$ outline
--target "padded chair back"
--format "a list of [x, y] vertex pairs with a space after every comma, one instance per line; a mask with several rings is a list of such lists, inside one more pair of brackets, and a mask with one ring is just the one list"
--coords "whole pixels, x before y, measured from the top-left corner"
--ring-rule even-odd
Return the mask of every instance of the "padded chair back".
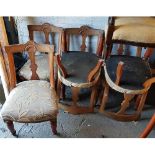
[[104, 31], [99, 29], [94, 29], [86, 25], [84, 25], [79, 28], [68, 28], [64, 29], [64, 51], [70, 51], [70, 39], [71, 35], [81, 36], [82, 37], [82, 41], [80, 46], [80, 50], [83, 51], [85, 51], [87, 47], [86, 44], [86, 38], [89, 37], [93, 36], [97, 36], [97, 47], [96, 51], [95, 51], [98, 56], [102, 56], [103, 47], [104, 39]]
[[[105, 58], [106, 58], [111, 55], [112, 47], [113, 49], [113, 44], [118, 44], [118, 54], [121, 55], [123, 54], [124, 48], [123, 44], [128, 45], [137, 46], [136, 55], [136, 56], [141, 57], [142, 55], [142, 47], [146, 48], [145, 54], [144, 55], [144, 59], [148, 59], [151, 55], [155, 46], [155, 37], [152, 37], [155, 31], [155, 27], [154, 29], [155, 23], [155, 18], [151, 17], [109, 17], [108, 24], [108, 28], [106, 38], [106, 51]], [[141, 38], [140, 40], [137, 38]]]
[[36, 43], [32, 41], [29, 41], [25, 44], [20, 44], [5, 46], [3, 49], [7, 56], [8, 60], [9, 73], [7, 74], [9, 75], [10, 91], [15, 87], [16, 87], [16, 73], [14, 59], [13, 54], [18, 53], [27, 52], [29, 56], [31, 64], [30, 67], [32, 72], [31, 79], [32, 80], [39, 80], [39, 78], [36, 71], [37, 71], [37, 66], [35, 62], [35, 55], [36, 51], [42, 52], [44, 53], [48, 53], [49, 57], [50, 79], [51, 87], [55, 88], [54, 87], [54, 46], [52, 45], [36, 44]]

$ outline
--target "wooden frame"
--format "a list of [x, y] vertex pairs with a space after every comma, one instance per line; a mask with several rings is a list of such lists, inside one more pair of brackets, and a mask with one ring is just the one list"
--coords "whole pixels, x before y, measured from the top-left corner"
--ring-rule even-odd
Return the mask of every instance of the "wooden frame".
[[[139, 118], [145, 102], [148, 91], [151, 86], [151, 84], [155, 82], [155, 78], [148, 79], [143, 85], [144, 87], [143, 89], [137, 90], [125, 89], [119, 86], [119, 84], [122, 74], [123, 63], [120, 62], [117, 67], [116, 76], [116, 81], [114, 82], [111, 80], [108, 74], [107, 70], [106, 63], [104, 63], [105, 81], [103, 81], [103, 84], [105, 88], [104, 91], [102, 99], [100, 101], [101, 106], [100, 107], [99, 112], [102, 113], [107, 116], [120, 121], [131, 121], [138, 120]], [[153, 51], [153, 47], [155, 47], [155, 43], [153, 44], [137, 42], [122, 40], [114, 40], [112, 39], [113, 35], [114, 32], [117, 27], [115, 27], [115, 21], [116, 17], [110, 17], [108, 23], [109, 21], [109, 25], [106, 38], [106, 52], [104, 56], [105, 57], [105, 61], [108, 57], [110, 57], [112, 49], [114, 43], [116, 43], [120, 44], [118, 47], [118, 55], [122, 55], [123, 53], [123, 44], [138, 46], [137, 48], [136, 55], [136, 56], [141, 57], [142, 46], [143, 47], [147, 47], [145, 54], [143, 59], [147, 61]], [[124, 94], [124, 100], [122, 101], [120, 110], [117, 112], [109, 112], [105, 111], [105, 107], [108, 99], [109, 93], [109, 89], [111, 88], [119, 92]], [[133, 114], [126, 114], [126, 111], [129, 105], [131, 100], [137, 96], [135, 108], [135, 113]]]
[[[58, 34], [58, 51], [55, 51], [55, 53], [57, 53], [61, 54], [63, 48], [64, 50], [64, 47], [61, 47], [65, 44], [63, 43], [64, 33], [63, 28], [59, 27], [56, 26], [48, 23], [45, 23], [41, 25], [27, 25], [28, 30], [29, 34], [29, 39], [33, 41], [35, 40], [34, 33], [35, 32], [42, 32], [44, 35], [45, 42], [43, 43], [48, 44], [50, 44], [50, 33], [52, 37], [52, 42], [53, 46], [55, 44], [54, 40], [55, 34]], [[55, 66], [55, 79], [57, 82], [57, 66]], [[19, 75], [22, 81], [23, 80], [28, 80], [26, 79], [21, 75]], [[55, 57], [54, 58], [55, 60]]]
[[[106, 65], [104, 64], [105, 77], [106, 81], [105, 80], [104, 87], [105, 87], [102, 99], [100, 102], [101, 104], [99, 111], [99, 112], [104, 114], [107, 116], [120, 121], [131, 121], [135, 120], [135, 121], [139, 119], [140, 115], [144, 105], [147, 95], [148, 91], [153, 83], [155, 82], [155, 78], [148, 79], [143, 85], [144, 87], [144, 89], [136, 90], [132, 90], [123, 88], [119, 86], [116, 82], [114, 83], [110, 78], [107, 72]], [[107, 102], [110, 88], [111, 88], [119, 92], [124, 94], [124, 99], [121, 104], [121, 109], [117, 112], [116, 113], [112, 112], [106, 112], [105, 109]], [[139, 97], [137, 98], [135, 107], [136, 112], [135, 113], [130, 115], [125, 113], [127, 108], [128, 108], [130, 102], [135, 96]]]
[[[14, 61], [13, 56], [14, 53], [21, 53], [27, 51], [29, 55], [31, 63], [30, 67], [32, 72], [31, 80], [39, 80], [39, 78], [36, 71], [37, 70], [37, 66], [35, 63], [35, 52], [38, 51], [49, 54], [49, 58], [50, 74], [50, 84], [51, 88], [55, 89], [54, 72], [54, 46], [52, 45], [36, 44], [36, 43], [32, 41], [29, 41], [25, 44], [21, 44], [6, 46], [3, 48], [3, 52], [5, 52], [8, 58], [9, 66], [9, 79], [10, 91], [16, 87], [16, 74]], [[16, 132], [14, 128], [13, 121], [9, 120], [4, 120], [7, 124], [8, 127], [12, 134], [16, 136]], [[56, 127], [57, 118], [57, 113], [55, 117], [56, 119], [46, 120], [44, 121], [50, 121], [52, 130], [55, 135], [57, 132]], [[34, 121], [33, 123], [35, 123]]]
[[85, 41], [86, 43], [86, 38], [89, 36], [97, 36], [98, 38], [97, 44], [96, 55], [100, 56], [101, 58], [103, 50], [104, 38], [104, 31], [99, 29], [94, 29], [86, 25], [84, 25], [79, 28], [68, 28], [64, 29], [64, 51], [69, 51], [70, 35], [77, 35], [82, 37], [82, 43], [80, 47], [81, 51], [85, 51], [87, 47]]
[[56, 53], [61, 54], [62, 49], [63, 49], [65, 48], [61, 46], [65, 43], [62, 43], [64, 36], [63, 38], [64, 33], [63, 28], [59, 27], [53, 25], [48, 23], [45, 23], [41, 25], [28, 25], [27, 28], [28, 26], [29, 35], [29, 39], [34, 41], [34, 32], [43, 32], [45, 37], [45, 44], [50, 44], [49, 36], [51, 32], [53, 39], [56, 32], [57, 33], [59, 34], [58, 41], [58, 52]]
[[146, 127], [142, 133], [140, 134], [140, 138], [146, 138], [152, 130], [155, 125], [155, 114], [153, 114], [153, 115]]
[[0, 63], [1, 61], [0, 66], [1, 78], [4, 91], [5, 95], [5, 98], [7, 98], [9, 94], [9, 86], [10, 88], [9, 83], [8, 74], [6, 66], [5, 58], [2, 52], [2, 48], [1, 50], [2, 47], [0, 47]]
[[[96, 99], [97, 93], [97, 89], [100, 79], [100, 75], [101, 67], [103, 63], [103, 60], [101, 59], [99, 59], [97, 65], [92, 69], [88, 75], [88, 82], [86, 83], [74, 83], [70, 82], [67, 80], [65, 78], [67, 74], [65, 73], [61, 74], [60, 72], [64, 72], [65, 68], [64, 67], [59, 60], [60, 59], [58, 55], [57, 57], [57, 62], [59, 71], [58, 72], [58, 84], [57, 91], [59, 99], [60, 99], [60, 95], [62, 84], [64, 84], [71, 87], [72, 95], [72, 99], [73, 101], [71, 106], [69, 106], [59, 103], [59, 108], [63, 109], [68, 112], [74, 114], [90, 113], [94, 112], [94, 107]], [[92, 90], [90, 101], [90, 106], [88, 107], [81, 107], [77, 105], [78, 98], [78, 94], [81, 88], [91, 88]]]
[[[6, 66], [5, 57], [2, 52], [1, 50], [0, 52], [0, 67], [1, 73], [0, 71], [2, 83], [4, 91], [5, 97], [6, 98], [7, 98], [9, 90], [9, 87], [8, 80], [6, 67], [8, 66]], [[1, 36], [0, 39], [0, 48], [5, 45], [6, 45], [10, 44], [8, 43], [8, 39], [6, 31], [4, 22], [3, 17], [0, 17], [0, 31], [1, 29], [0, 36]]]
[[[96, 66], [89, 74], [87, 80], [88, 78], [88, 82], [86, 83], [72, 83], [67, 80], [66, 81], [67, 71], [61, 63], [61, 59], [60, 56], [57, 56], [57, 62], [59, 70], [58, 73], [58, 81], [57, 92], [59, 97], [59, 99], [61, 95], [63, 100], [65, 97], [65, 85], [68, 86], [70, 86], [72, 91], [72, 98], [73, 102], [71, 106], [67, 106], [65, 105], [59, 104], [59, 107], [73, 114], [86, 113], [95, 111], [94, 110], [94, 106], [96, 98], [97, 92], [97, 88], [99, 81], [100, 72], [103, 61], [104, 60], [99, 60]], [[96, 36], [98, 37], [96, 53], [97, 56], [101, 57], [102, 55], [104, 43], [104, 30], [94, 29], [86, 25], [84, 25], [79, 28], [68, 28], [64, 29], [64, 37], [63, 42], [65, 44], [61, 47], [64, 47], [63, 51], [65, 52], [69, 52], [70, 36], [72, 35], [81, 36], [82, 38], [82, 43], [80, 47], [81, 52], [82, 51], [85, 51], [87, 47], [85, 41], [86, 43], [86, 38], [89, 36]], [[81, 88], [92, 88], [92, 90], [90, 102], [90, 107], [79, 107], [77, 104], [78, 98], [78, 94]], [[60, 73], [61, 71], [62, 75]]]

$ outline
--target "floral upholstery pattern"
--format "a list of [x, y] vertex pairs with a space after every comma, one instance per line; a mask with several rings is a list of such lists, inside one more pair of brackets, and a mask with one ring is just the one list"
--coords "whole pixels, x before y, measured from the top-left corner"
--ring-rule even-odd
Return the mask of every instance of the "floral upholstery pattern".
[[17, 85], [10, 93], [3, 106], [1, 110], [1, 117], [2, 117], [4, 121], [10, 120], [18, 122], [22, 122], [26, 123], [33, 122], [38, 122], [50, 120], [55, 119], [58, 112], [57, 103], [58, 102], [56, 93], [54, 89], [50, 87], [50, 83], [46, 81], [40, 80], [31, 80], [29, 81], [25, 81], [18, 84]]

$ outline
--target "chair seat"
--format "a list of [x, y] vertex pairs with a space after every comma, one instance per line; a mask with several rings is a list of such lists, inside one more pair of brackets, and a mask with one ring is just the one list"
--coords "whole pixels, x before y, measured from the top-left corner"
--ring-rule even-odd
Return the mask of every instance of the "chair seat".
[[18, 122], [22, 122], [26, 123], [33, 122], [39, 122], [44, 121], [51, 120], [56, 118], [57, 110], [57, 98], [56, 93], [54, 89], [50, 88], [50, 83], [46, 81], [36, 80], [32, 80], [28, 81], [25, 81], [18, 84], [17, 85], [10, 93], [3, 106], [1, 111], [1, 115], [4, 120], [10, 120]]
[[150, 68], [147, 62], [138, 57], [122, 55], [113, 55], [108, 59], [106, 60], [106, 64], [107, 72], [112, 81], [115, 82], [116, 78], [116, 74], [117, 66], [120, 61], [124, 62], [123, 71], [123, 73], [120, 82], [119, 87], [120, 85], [123, 89], [124, 88], [132, 90], [136, 90], [143, 89], [143, 84], [147, 79], [151, 78], [151, 73]]
[[131, 43], [139, 43], [154, 44], [155, 42], [155, 26], [150, 25], [136, 24], [128, 24], [130, 25], [126, 25], [118, 26], [115, 30], [113, 34], [113, 38], [112, 38], [113, 40], [122, 41], [127, 41]]
[[72, 83], [88, 83], [87, 78], [90, 72], [97, 64], [99, 58], [94, 54], [87, 52], [74, 51], [71, 51], [67, 52], [63, 52], [61, 61], [65, 68], [66, 68], [68, 75], [69, 76], [65, 79]]
[[[44, 80], [49, 80], [49, 67], [48, 60], [48, 56], [47, 54], [43, 54], [41, 55], [36, 55], [35, 57], [36, 63], [38, 67], [37, 69], [37, 73], [39, 77], [39, 79]], [[20, 70], [19, 73], [19, 75], [23, 77], [28, 80], [32, 79], [31, 78], [32, 72], [30, 68], [30, 60], [28, 60]]]

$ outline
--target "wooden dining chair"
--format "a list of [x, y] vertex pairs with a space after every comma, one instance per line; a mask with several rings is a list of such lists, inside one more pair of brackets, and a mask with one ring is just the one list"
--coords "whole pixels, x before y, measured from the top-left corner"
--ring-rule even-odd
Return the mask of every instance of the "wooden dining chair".
[[153, 115], [146, 127], [142, 133], [140, 134], [140, 138], [146, 138], [152, 130], [155, 125], [155, 114], [153, 114]]
[[[61, 53], [61, 45], [64, 45], [60, 42], [62, 41], [63, 29], [61, 28], [48, 23], [45, 23], [41, 25], [28, 25], [29, 39], [35, 41], [39, 43], [42, 40], [44, 40], [44, 43], [47, 44], [51, 44], [55, 45], [55, 50], [54, 48], [55, 53]], [[39, 54], [37, 51], [36, 58], [36, 63], [38, 66], [37, 73], [40, 79], [45, 80], [49, 80], [49, 72], [48, 59], [48, 55], [46, 54]], [[29, 67], [30, 63], [30, 60], [28, 60], [21, 69], [20, 68], [19, 74], [22, 79], [27, 79], [28, 81], [31, 77], [31, 71]], [[55, 69], [55, 79], [57, 79], [57, 69]], [[35, 32], [38, 32], [39, 36], [37, 39], [37, 33]], [[45, 38], [42, 38], [41, 34], [43, 34], [43, 37]], [[55, 68], [57, 68], [56, 66], [55, 64]]]
[[[120, 121], [129, 121], [138, 120], [144, 105], [147, 94], [151, 84], [155, 82], [155, 78], [152, 78], [151, 71], [148, 61], [152, 53], [155, 46], [155, 39], [154, 35], [155, 30], [154, 26], [155, 22], [155, 19], [150, 17], [146, 18], [142, 17], [109, 17], [109, 24], [107, 32], [106, 41], [105, 62], [103, 66], [104, 74], [103, 78], [104, 91], [100, 103], [100, 107], [99, 111], [107, 116]], [[123, 94], [124, 100], [121, 102], [119, 110], [109, 111], [106, 110], [107, 105], [109, 96], [112, 90]], [[123, 50], [124, 46], [129, 45], [136, 46], [137, 48], [135, 56], [131, 56], [129, 51]], [[131, 103], [135, 98], [135, 107], [134, 112], [129, 111]], [[119, 47], [115, 55], [112, 52], [115, 43]], [[143, 56], [142, 52], [142, 47], [147, 48]]]
[[[101, 58], [102, 56], [103, 47], [104, 41], [104, 31], [102, 30], [90, 28], [90, 27], [85, 25], [78, 28], [68, 28], [64, 29], [64, 49], [62, 53], [62, 55], [57, 55], [57, 62], [59, 71], [58, 74], [58, 86], [57, 90], [59, 98], [61, 97], [61, 92], [63, 93], [62, 98], [65, 98], [65, 91], [64, 86], [68, 86], [71, 87], [73, 104], [70, 106], [61, 105], [59, 106], [69, 112], [76, 114], [80, 113], [93, 112], [94, 105], [96, 94], [97, 88], [97, 84], [99, 80], [100, 74], [100, 70], [103, 62]], [[77, 105], [78, 97], [81, 88], [92, 88], [92, 90], [89, 109], [88, 107], [81, 107]], [[87, 46], [86, 41], [89, 37], [90, 40], [93, 37], [97, 37], [96, 48], [94, 51], [91, 51], [89, 47], [89, 43]], [[75, 51], [72, 49], [70, 49], [71, 41], [70, 43], [72, 35], [74, 37], [75, 35], [76, 42], [75, 46], [78, 46], [78, 42], [81, 48], [77, 51]], [[79, 37], [81, 38], [81, 42], [78, 41]], [[91, 52], [95, 52], [92, 55]], [[89, 42], [91, 45], [91, 40]]]
[[[52, 45], [37, 44], [32, 41], [29, 41], [25, 44], [18, 44], [14, 45], [6, 46], [2, 49], [1, 50], [7, 54], [9, 65], [9, 96], [7, 97], [5, 102], [0, 112], [2, 118], [6, 123], [8, 128], [13, 135], [17, 135], [15, 130], [14, 127], [13, 122], [30, 123], [36, 123], [46, 121], [50, 121], [53, 134], [57, 133], [56, 127], [57, 128], [58, 101], [58, 99], [55, 91], [54, 76], [54, 46]], [[32, 73], [31, 76], [30, 80], [24, 81], [17, 84], [16, 78], [16, 74], [13, 55], [16, 53], [24, 53], [22, 52], [27, 52], [29, 56], [30, 60], [30, 66], [29, 66]], [[35, 52], [37, 51], [45, 53], [48, 53], [49, 58], [50, 78], [50, 82], [43, 80], [39, 80], [39, 77], [36, 71], [38, 66], [37, 65], [35, 59]]]

